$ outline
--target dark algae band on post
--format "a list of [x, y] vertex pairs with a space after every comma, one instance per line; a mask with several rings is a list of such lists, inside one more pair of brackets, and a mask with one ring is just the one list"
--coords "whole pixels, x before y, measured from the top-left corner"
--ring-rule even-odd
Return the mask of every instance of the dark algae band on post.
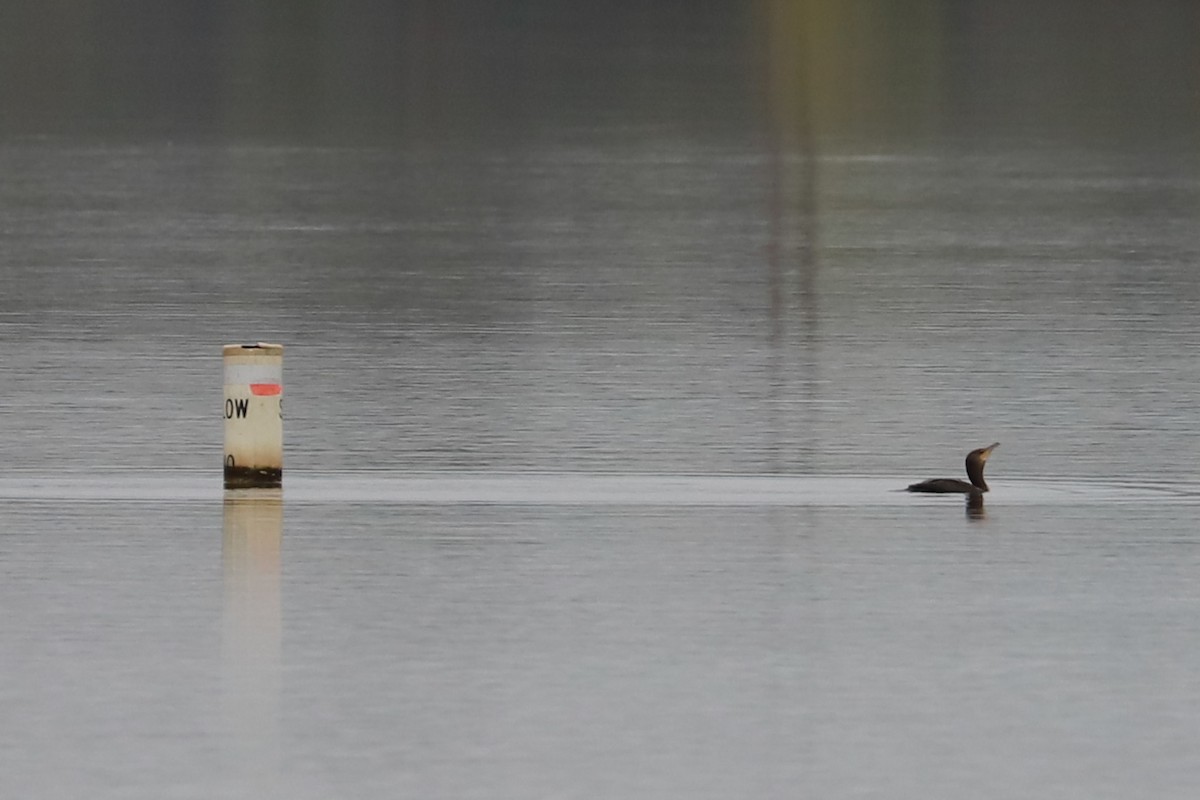
[[906, 491], [928, 493], [954, 493], [977, 494], [990, 491], [984, 479], [984, 467], [993, 450], [999, 446], [998, 442], [985, 447], [972, 450], [967, 456], [965, 462], [966, 471], [970, 482], [947, 478], [932, 479], [909, 485]]
[[235, 489], [240, 488], [273, 488], [282, 486], [282, 469], [272, 468], [243, 467], [226, 464], [224, 468], [224, 482], [225, 488]]

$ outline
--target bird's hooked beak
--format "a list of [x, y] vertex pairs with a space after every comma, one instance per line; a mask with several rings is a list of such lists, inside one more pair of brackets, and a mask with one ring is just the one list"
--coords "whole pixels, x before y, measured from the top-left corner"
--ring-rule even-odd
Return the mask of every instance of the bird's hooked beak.
[[996, 442], [984, 448], [980, 448], [976, 452], [981, 461], [986, 461], [989, 457], [994, 449], [998, 447], [1000, 443]]

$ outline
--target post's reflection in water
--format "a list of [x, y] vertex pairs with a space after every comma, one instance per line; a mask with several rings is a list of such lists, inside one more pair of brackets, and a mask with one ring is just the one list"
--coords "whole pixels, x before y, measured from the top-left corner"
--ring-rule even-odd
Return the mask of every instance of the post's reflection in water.
[[224, 498], [222, 557], [224, 582], [222, 691], [231, 777], [260, 796], [273, 796], [278, 783], [280, 758], [279, 715], [281, 628], [281, 546], [283, 511], [282, 489], [226, 490]]

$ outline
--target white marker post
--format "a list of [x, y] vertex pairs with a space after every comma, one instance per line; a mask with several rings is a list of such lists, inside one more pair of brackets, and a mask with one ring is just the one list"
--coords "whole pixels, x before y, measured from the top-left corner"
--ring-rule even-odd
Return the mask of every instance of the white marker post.
[[280, 487], [282, 482], [282, 361], [283, 345], [258, 343], [246, 345], [227, 345], [223, 348], [224, 362], [224, 485], [226, 489]]

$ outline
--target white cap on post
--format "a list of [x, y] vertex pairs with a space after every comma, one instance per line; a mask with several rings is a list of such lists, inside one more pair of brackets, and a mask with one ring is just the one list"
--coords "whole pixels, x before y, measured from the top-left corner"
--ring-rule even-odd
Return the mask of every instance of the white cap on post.
[[282, 360], [283, 346], [279, 344], [258, 343], [254, 344], [224, 346], [224, 484], [226, 489], [282, 486]]

